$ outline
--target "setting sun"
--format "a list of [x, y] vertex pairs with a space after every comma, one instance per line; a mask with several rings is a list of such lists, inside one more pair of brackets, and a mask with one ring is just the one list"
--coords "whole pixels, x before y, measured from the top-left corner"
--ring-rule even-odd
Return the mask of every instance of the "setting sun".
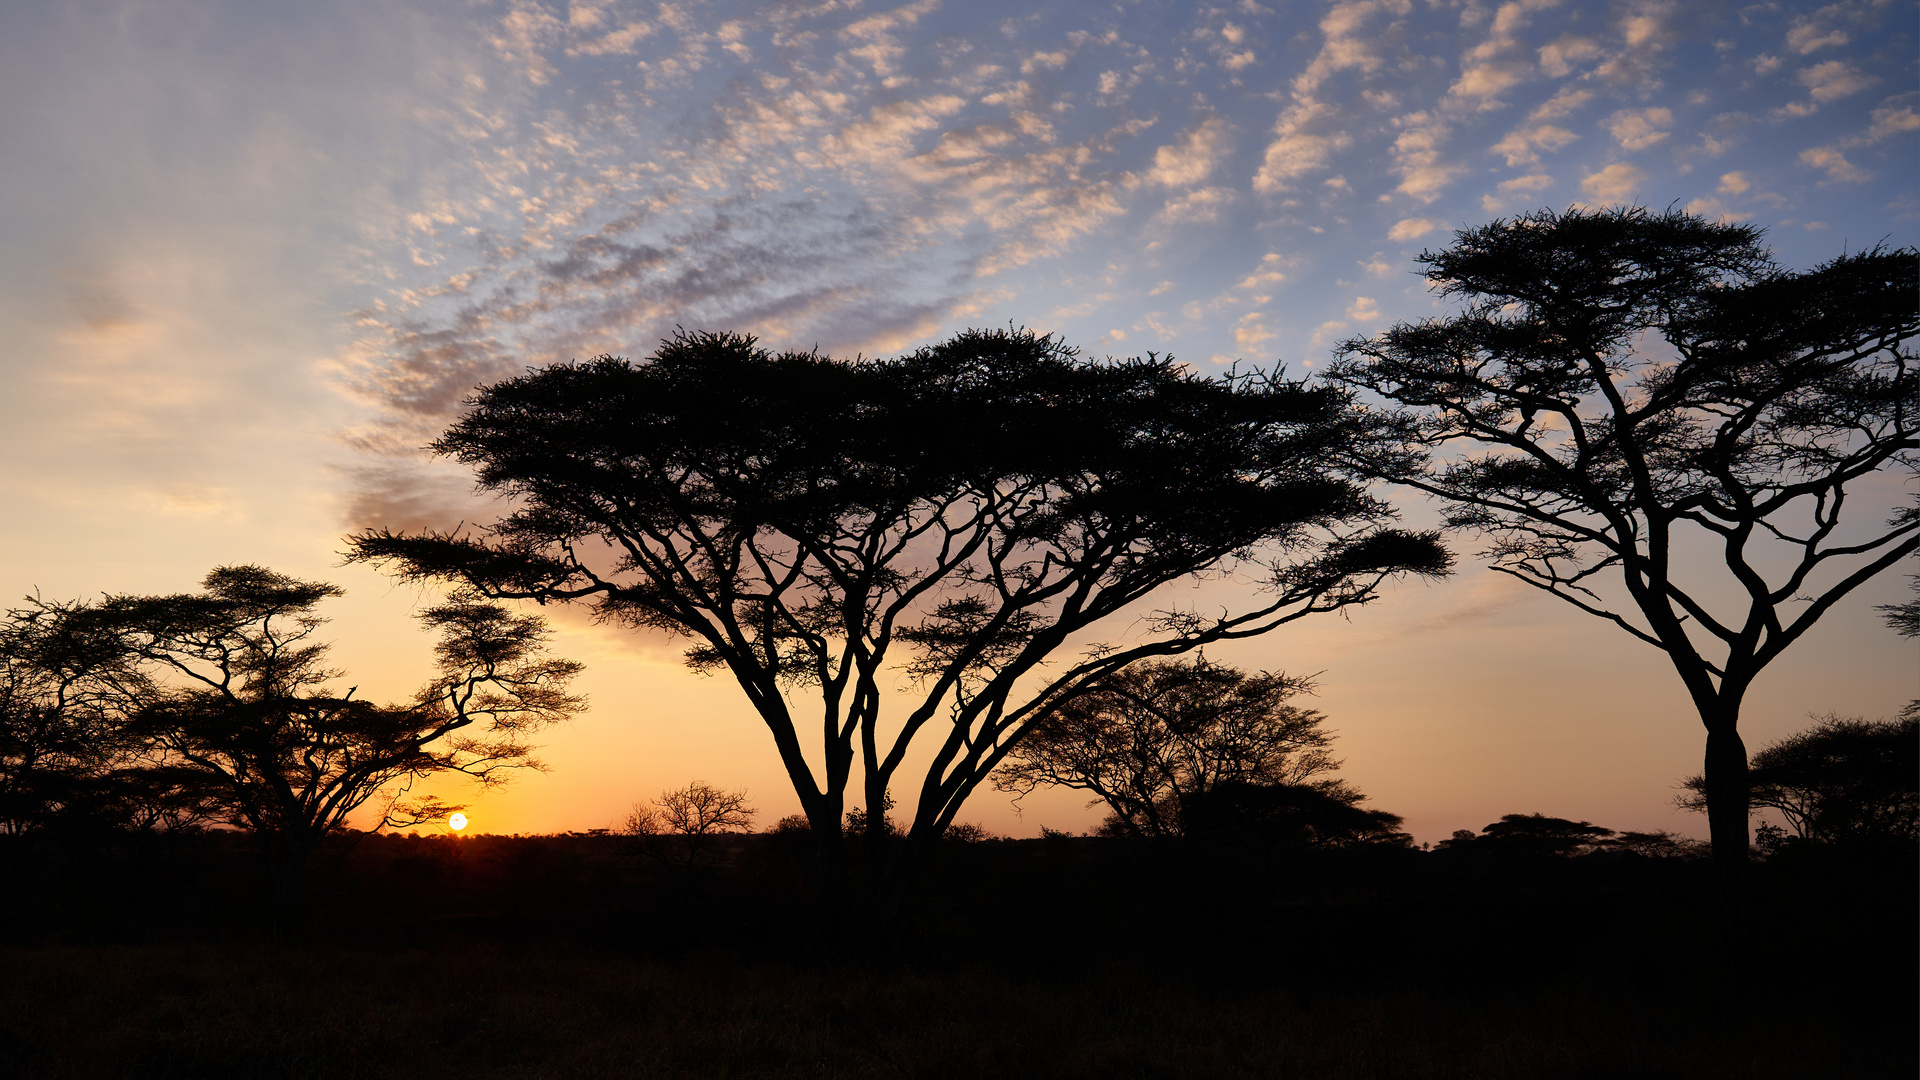
[[448, 817], [447, 823], [450, 830], [457, 832], [465, 829], [468, 823], [468, 817], [463, 813], [455, 812]]

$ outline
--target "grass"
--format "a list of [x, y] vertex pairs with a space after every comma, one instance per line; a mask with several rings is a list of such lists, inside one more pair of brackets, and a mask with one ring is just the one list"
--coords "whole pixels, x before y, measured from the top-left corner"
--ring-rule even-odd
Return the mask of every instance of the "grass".
[[1231, 988], [1124, 969], [1026, 979], [984, 969], [881, 973], [701, 962], [674, 965], [553, 948], [511, 950], [446, 942], [432, 949], [393, 952], [232, 944], [61, 946], [0, 950], [0, 1062], [20, 1078], [560, 1078], [564, 1077], [1101, 1078], [1906, 1077], [1915, 1071], [1910, 1025], [1811, 1008], [1769, 1008], [1760, 994], [1749, 1008], [1723, 1013], [1672, 987], [1629, 997], [1559, 981], [1517, 989], [1378, 988], [1367, 993]]
[[787, 872], [744, 851], [734, 868], [690, 887], [571, 839], [497, 844], [494, 858], [397, 842], [364, 846], [316, 886], [321, 908], [302, 944], [281, 944], [239, 921], [245, 864], [215, 851], [142, 863], [108, 859], [16, 876], [0, 903], [17, 932], [0, 949], [0, 1076], [25, 1080], [180, 1078], [1023, 1078], [1681, 1078], [1911, 1077], [1917, 1073], [1912, 903], [1906, 869], [1850, 879], [1825, 866], [1768, 885], [1756, 917], [1759, 972], [1742, 986], [1703, 978], [1698, 876], [1685, 868], [1602, 864], [1453, 869], [1422, 855], [1271, 869], [1209, 858], [1180, 870], [1097, 847], [1031, 844], [973, 848], [931, 876], [908, 968], [885, 970], [804, 963], [804, 950], [773, 947], [802, 937]]

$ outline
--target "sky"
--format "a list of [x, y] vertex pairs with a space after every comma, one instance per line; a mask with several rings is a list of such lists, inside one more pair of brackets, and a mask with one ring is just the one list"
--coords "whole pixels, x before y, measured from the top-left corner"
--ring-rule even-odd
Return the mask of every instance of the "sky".
[[[338, 558], [348, 531], [487, 520], [467, 475], [420, 452], [475, 386], [543, 364], [607, 352], [641, 358], [676, 328], [750, 331], [772, 346], [887, 356], [973, 326], [1019, 324], [1058, 334], [1095, 356], [1167, 352], [1206, 373], [1238, 360], [1309, 377], [1341, 339], [1447, 310], [1416, 274], [1415, 256], [1461, 229], [1537, 208], [1637, 203], [1761, 225], [1782, 263], [1804, 269], [1849, 250], [1920, 240], [1920, 9], [1912, 2], [1773, 3], [1358, 0], [1340, 3], [678, 3], [386, 0], [72, 2], [0, 9], [0, 592], [65, 597], [190, 590], [211, 566], [252, 562], [348, 588], [332, 609], [337, 661], [369, 692], [400, 698], [427, 678], [431, 643], [410, 620], [431, 598]], [[1426, 841], [1518, 811], [1702, 835], [1704, 823], [1670, 808], [1675, 780], [1698, 770], [1702, 732], [1665, 658], [1609, 626], [1485, 570], [1462, 537], [1460, 573], [1218, 654], [1249, 668], [1313, 672], [1349, 779]], [[765, 822], [798, 809], [766, 735], [731, 684], [681, 669], [677, 647], [558, 615], [556, 648], [586, 663], [592, 711], [545, 737], [550, 770], [470, 802], [479, 831], [540, 832], [609, 826], [635, 801], [696, 778], [749, 790]], [[1855, 594], [1761, 678], [1741, 724], [1751, 748], [1806, 725], [1809, 714], [1888, 716], [1920, 692], [1920, 663], [1872, 610], [1907, 595], [1892, 575]], [[979, 794], [960, 817], [1015, 836], [1097, 823], [1079, 796]], [[1866, 517], [1906, 496], [1889, 476], [1860, 498]], [[1433, 507], [1404, 498], [1409, 522], [1432, 520]]]

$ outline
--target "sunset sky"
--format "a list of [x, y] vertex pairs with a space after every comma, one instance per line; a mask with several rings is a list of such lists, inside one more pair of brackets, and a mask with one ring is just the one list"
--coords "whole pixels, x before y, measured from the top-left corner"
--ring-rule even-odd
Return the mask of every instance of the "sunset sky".
[[[1414, 273], [1413, 257], [1464, 227], [1543, 206], [1634, 202], [1757, 223], [1787, 266], [1920, 238], [1920, 9], [1913, 3], [1252, 3], [506, 3], [381, 0], [68, 2], [0, 10], [0, 592], [54, 597], [189, 590], [211, 566], [250, 561], [348, 588], [332, 609], [338, 661], [367, 693], [400, 698], [426, 677], [431, 644], [408, 620], [427, 598], [338, 559], [346, 531], [488, 519], [465, 474], [419, 454], [473, 386], [541, 364], [605, 352], [642, 357], [672, 328], [748, 330], [775, 346], [888, 355], [971, 326], [1019, 324], [1058, 333], [1095, 355], [1167, 351], [1207, 372], [1237, 359], [1310, 375], [1339, 340], [1443, 309]], [[1481, 568], [1460, 536], [1461, 572], [1445, 584], [1399, 587], [1378, 604], [1214, 654], [1248, 667], [1314, 673], [1351, 780], [1426, 841], [1518, 811], [1704, 834], [1704, 823], [1670, 810], [1674, 780], [1698, 769], [1702, 732], [1665, 658], [1612, 628]], [[545, 739], [551, 769], [473, 804], [474, 830], [535, 832], [606, 826], [637, 799], [695, 778], [750, 790], [765, 822], [798, 809], [766, 735], [730, 682], [686, 673], [678, 647], [558, 615], [558, 651], [586, 662], [593, 710]], [[1884, 627], [1872, 606], [1906, 598], [1904, 578], [1889, 576], [1850, 599], [1761, 679], [1741, 725], [1752, 748], [1806, 724], [1809, 712], [1887, 717], [1920, 692], [1915, 648]], [[1075, 794], [1029, 798], [1023, 813], [985, 792], [960, 817], [1014, 835], [1097, 822]], [[1906, 494], [1890, 476], [1859, 499], [1868, 525]], [[1409, 521], [1431, 521], [1432, 507], [1406, 499]]]

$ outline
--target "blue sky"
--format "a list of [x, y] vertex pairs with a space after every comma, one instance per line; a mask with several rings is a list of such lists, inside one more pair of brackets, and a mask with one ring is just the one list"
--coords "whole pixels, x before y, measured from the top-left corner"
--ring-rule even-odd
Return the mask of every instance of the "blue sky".
[[[350, 584], [341, 626], [366, 666], [425, 653], [403, 625], [411, 598], [334, 563], [340, 533], [361, 524], [415, 525], [481, 517], [463, 476], [418, 454], [472, 386], [533, 365], [603, 352], [640, 356], [675, 327], [750, 330], [773, 344], [884, 355], [975, 325], [1018, 323], [1059, 333], [1093, 353], [1170, 352], [1204, 370], [1237, 359], [1310, 373], [1338, 340], [1436, 311], [1412, 260], [1460, 228], [1540, 207], [1635, 202], [1762, 224], [1784, 263], [1805, 267], [1848, 249], [1920, 240], [1920, 18], [1915, 4], [1505, 3], [1166, 4], [214, 2], [11, 4], [0, 17], [0, 331], [0, 386], [8, 401], [0, 586], [57, 595], [185, 587], [215, 562], [257, 561]], [[1697, 754], [1697, 737], [1659, 656], [1473, 572], [1335, 626], [1267, 643], [1249, 665], [1326, 670], [1322, 690], [1362, 787], [1437, 835], [1519, 809], [1678, 828], [1656, 796]], [[714, 727], [589, 719], [556, 752], [614, 813], [622, 783], [640, 793], [692, 775], [780, 790], [762, 739], [715, 688], [685, 683], [666, 657], [577, 628], [575, 645], [632, 670], [597, 692], [603, 715], [652, 716], [656, 702], [728, 716]], [[1748, 726], [1764, 740], [1827, 708], [1881, 715], [1913, 694], [1911, 656], [1870, 614], [1902, 591], [1892, 582], [1834, 617]], [[1584, 687], [1578, 712], [1665, 714], [1621, 721], [1531, 715], [1571, 680]], [[527, 827], [562, 827], [558, 815], [521, 809]], [[1431, 690], [1464, 669], [1458, 701]], [[631, 756], [626, 774], [587, 763]], [[1428, 690], [1380, 696], [1396, 679]]]

